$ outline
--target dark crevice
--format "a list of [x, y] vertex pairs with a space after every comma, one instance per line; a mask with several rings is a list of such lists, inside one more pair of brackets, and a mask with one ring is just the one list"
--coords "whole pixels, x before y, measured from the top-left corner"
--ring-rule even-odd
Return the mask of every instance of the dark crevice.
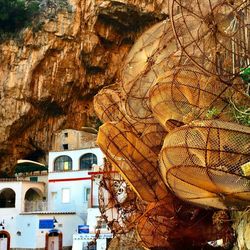
[[65, 112], [64, 111], [62, 107], [55, 101], [50, 98], [45, 98], [41, 100], [36, 100], [28, 99], [27, 101], [31, 104], [37, 109], [38, 109], [48, 116], [52, 116], [54, 117], [64, 115]]
[[87, 74], [92, 75], [100, 73], [104, 73], [108, 65], [108, 63], [103, 61], [99, 63], [95, 62], [94, 59], [95, 59], [94, 56], [96, 56], [102, 52], [100, 51], [95, 51], [95, 53], [86, 53], [82, 52], [80, 56], [80, 57], [82, 64], [85, 68]]
[[115, 42], [109, 40], [99, 35], [98, 37], [100, 41], [104, 48], [112, 48], [115, 44]]
[[133, 41], [135, 40], [130, 37], [127, 37], [123, 39], [121, 43], [121, 45], [124, 44], [133, 45], [135, 41]]
[[86, 68], [86, 73], [89, 74], [96, 74], [105, 72], [105, 68], [100, 67], [98, 66], [94, 66], [89, 65], [85, 66]]
[[129, 4], [125, 4], [120, 2], [113, 1], [103, 8], [99, 9], [98, 17], [98, 21], [107, 25], [112, 26], [115, 30], [121, 34], [132, 32], [137, 32], [139, 31], [148, 25], [155, 23], [168, 18], [168, 15], [162, 13], [148, 12], [143, 12], [137, 7], [133, 5]]
[[40, 149], [37, 149], [33, 151], [28, 153], [27, 155], [23, 157], [23, 159], [35, 161], [39, 161], [41, 158], [45, 158], [46, 156], [46, 152], [44, 150]]

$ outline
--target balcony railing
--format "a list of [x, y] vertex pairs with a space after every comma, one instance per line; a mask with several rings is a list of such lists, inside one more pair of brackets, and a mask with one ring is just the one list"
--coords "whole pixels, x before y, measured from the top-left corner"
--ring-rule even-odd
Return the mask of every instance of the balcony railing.
[[47, 201], [28, 201], [26, 200], [24, 204], [25, 204], [24, 211], [24, 212], [28, 212], [43, 211], [47, 211], [48, 209], [48, 205]]

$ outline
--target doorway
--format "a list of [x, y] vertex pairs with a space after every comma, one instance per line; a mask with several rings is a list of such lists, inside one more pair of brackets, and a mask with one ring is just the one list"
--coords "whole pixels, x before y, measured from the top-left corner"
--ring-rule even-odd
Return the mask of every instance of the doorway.
[[10, 234], [6, 231], [2, 231], [4, 230], [0, 231], [0, 250], [9, 250], [10, 248]]
[[46, 233], [46, 243], [45, 250], [62, 250], [62, 233], [57, 230], [53, 229], [55, 230], [50, 230], [50, 232], [48, 233]]

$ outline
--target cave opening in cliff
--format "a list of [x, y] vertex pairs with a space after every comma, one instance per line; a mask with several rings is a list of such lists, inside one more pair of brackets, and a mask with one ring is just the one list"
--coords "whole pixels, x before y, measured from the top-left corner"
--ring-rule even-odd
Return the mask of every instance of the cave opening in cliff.
[[36, 149], [25, 156], [24, 159], [34, 161], [44, 161], [46, 158], [46, 152], [44, 150], [40, 149]]

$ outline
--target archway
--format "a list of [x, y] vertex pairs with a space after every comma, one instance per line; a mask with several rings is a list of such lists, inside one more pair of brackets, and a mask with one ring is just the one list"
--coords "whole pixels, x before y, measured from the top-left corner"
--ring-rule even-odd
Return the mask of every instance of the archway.
[[53, 229], [48, 232], [50, 233], [46, 233], [46, 241], [45, 250], [62, 250], [62, 232], [60, 232], [56, 229]]
[[14, 191], [10, 188], [4, 188], [6, 189], [2, 189], [0, 193], [0, 208], [6, 208], [15, 207], [15, 201], [16, 195]]
[[38, 189], [34, 188], [31, 188], [26, 191], [24, 200], [25, 204], [25, 210], [26, 212], [35, 211], [39, 211], [43, 210], [44, 206], [46, 206], [46, 204], [44, 204], [43, 197], [43, 196], [42, 192]]
[[72, 161], [71, 157], [70, 157], [66, 155], [62, 155], [62, 156], [57, 157], [54, 162], [54, 171], [68, 171], [72, 170]]
[[97, 156], [95, 154], [91, 153], [87, 153], [83, 155], [80, 158], [80, 170], [91, 170], [93, 164], [97, 164]]
[[34, 188], [30, 188], [26, 191], [25, 196], [25, 200], [32, 201], [38, 200], [42, 200], [42, 192], [39, 190]]
[[10, 235], [7, 231], [3, 230], [1, 230], [0, 233], [0, 249], [3, 250], [9, 250], [10, 248]]

